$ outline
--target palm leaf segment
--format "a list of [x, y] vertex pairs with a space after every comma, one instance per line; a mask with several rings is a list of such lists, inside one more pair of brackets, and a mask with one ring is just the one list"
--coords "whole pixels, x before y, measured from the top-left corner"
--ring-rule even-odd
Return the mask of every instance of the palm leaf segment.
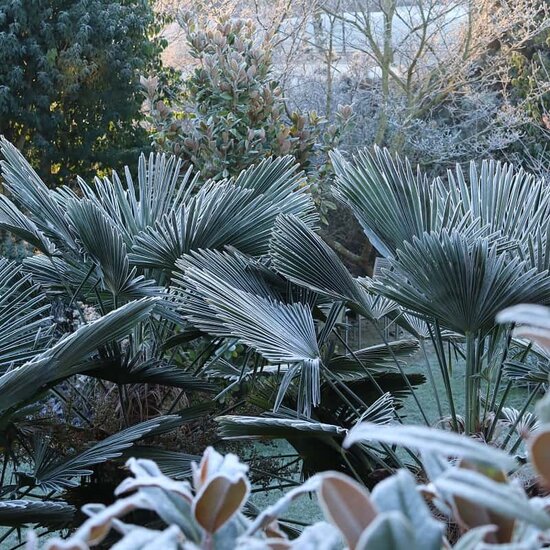
[[412, 243], [405, 242], [396, 259], [391, 261], [392, 270], [385, 271], [383, 282], [375, 283], [374, 288], [382, 294], [397, 301], [406, 308], [422, 314], [428, 319], [437, 318], [444, 326], [463, 334], [489, 331], [494, 325], [496, 314], [505, 307], [522, 302], [547, 302], [550, 294], [550, 278], [544, 273], [538, 273], [535, 268], [529, 269], [521, 259], [498, 254], [495, 244], [491, 247], [487, 241], [481, 239], [473, 242], [456, 231], [450, 233], [442, 232], [425, 234], [420, 238], [413, 237]]
[[174, 209], [136, 238], [131, 259], [137, 265], [152, 267], [159, 266], [171, 270], [179, 257], [193, 250], [204, 249], [219, 249], [229, 245], [249, 255], [258, 256], [267, 253], [272, 229], [277, 216], [282, 213], [291, 213], [300, 217], [309, 226], [315, 225], [317, 219], [312, 202], [300, 174], [295, 173], [296, 168], [290, 156], [277, 159], [268, 159], [242, 173], [236, 180], [207, 184], [196, 194], [179, 207]]
[[[82, 365], [96, 349], [115, 339], [125, 337], [137, 323], [144, 321], [150, 314], [155, 304], [155, 300], [146, 298], [128, 304], [91, 323], [83, 326], [51, 347], [23, 365], [8, 371], [0, 377], [0, 415], [2, 416], [23, 405], [43, 391], [50, 385], [82, 371]], [[89, 367], [93, 367], [94, 363], [88, 363]]]
[[522, 170], [515, 170], [513, 166], [491, 161], [484, 161], [479, 170], [472, 161], [468, 179], [460, 167], [448, 174], [448, 183], [436, 178], [432, 183], [418, 170], [414, 172], [409, 162], [393, 156], [386, 150], [375, 147], [372, 153], [365, 150], [359, 152], [352, 163], [348, 162], [337, 152], [332, 157], [336, 173], [335, 190], [339, 198], [349, 205], [372, 243], [383, 256], [393, 258], [404, 242], [410, 242], [414, 236], [419, 238], [425, 233], [457, 230], [464, 234], [470, 233], [473, 238], [491, 236], [509, 241], [526, 252], [527, 244], [525, 237], [530, 234], [542, 223], [546, 228], [550, 202], [550, 196], [545, 190], [545, 184]]
[[44, 349], [50, 341], [53, 326], [49, 314], [50, 307], [38, 286], [30, 283], [30, 277], [23, 275], [21, 266], [0, 258], [0, 374], [15, 366], [19, 366], [33, 357]]
[[291, 215], [280, 215], [277, 220], [273, 233], [270, 250], [274, 268], [280, 273], [293, 282], [330, 297], [349, 302], [352, 307], [367, 318], [373, 318], [373, 301], [365, 285], [354, 279], [333, 250], [309, 227], [301, 220]]

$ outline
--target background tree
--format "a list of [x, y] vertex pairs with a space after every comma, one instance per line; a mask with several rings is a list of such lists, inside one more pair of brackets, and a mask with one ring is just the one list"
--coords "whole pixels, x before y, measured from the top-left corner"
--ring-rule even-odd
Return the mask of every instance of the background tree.
[[[193, 165], [204, 177], [220, 179], [237, 174], [262, 158], [290, 154], [306, 169], [314, 162], [314, 157], [323, 140], [328, 144], [334, 144], [339, 132], [337, 125], [328, 127], [315, 110], [305, 114], [287, 112], [282, 90], [273, 73], [272, 54], [273, 32], [263, 32], [249, 19], [223, 19], [214, 24], [199, 25], [188, 13], [178, 19], [185, 32], [194, 68], [174, 89], [164, 91], [168, 101], [159, 100], [160, 89], [157, 77], [144, 81], [147, 98], [148, 112], [155, 144], [162, 150], [177, 154], [188, 164]], [[351, 116], [351, 110], [342, 109], [338, 119], [346, 123]]]
[[49, 184], [65, 181], [68, 175], [77, 173], [86, 176], [106, 166], [117, 167], [132, 160], [147, 143], [146, 133], [138, 124], [142, 99], [139, 83], [139, 75], [159, 66], [164, 41], [154, 38], [161, 25], [148, 0], [0, 0], [0, 133], [17, 145], [34, 164]]

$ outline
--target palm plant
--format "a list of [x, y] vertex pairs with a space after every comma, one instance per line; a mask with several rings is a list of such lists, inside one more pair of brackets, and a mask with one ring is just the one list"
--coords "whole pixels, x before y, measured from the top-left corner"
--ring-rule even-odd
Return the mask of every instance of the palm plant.
[[[477, 434], [515, 451], [519, 442], [512, 439], [523, 419], [529, 418], [529, 406], [545, 381], [542, 373], [519, 411], [506, 405], [511, 389], [520, 377], [525, 380], [543, 372], [546, 359], [513, 337], [509, 326], [498, 325], [494, 319], [499, 310], [521, 302], [548, 303], [550, 286], [548, 268], [549, 194], [544, 184], [521, 170], [494, 162], [484, 162], [479, 170], [473, 162], [467, 177], [459, 166], [445, 181], [438, 178], [432, 181], [407, 163], [377, 148], [373, 153], [361, 152], [352, 164], [337, 153], [333, 157], [337, 178], [335, 184], [336, 193], [353, 211], [368, 236], [382, 254], [388, 258], [390, 267], [376, 280], [353, 279], [337, 257], [312, 229], [291, 215], [281, 215], [277, 220], [270, 249], [272, 266], [278, 274], [325, 300], [344, 304], [369, 321], [383, 337], [379, 324], [381, 317], [390, 318], [422, 343], [427, 339], [433, 343], [447, 403], [445, 412], [428, 362], [428, 373], [439, 408], [442, 423], [449, 423], [454, 430]], [[224, 296], [213, 296], [219, 286], [204, 272], [191, 270], [186, 277], [193, 278], [194, 287], [217, 312], [226, 307]], [[454, 354], [465, 360], [464, 402], [457, 402], [451, 379]], [[424, 419], [428, 424], [428, 417], [420, 400], [415, 400]], [[267, 326], [269, 313], [264, 311], [260, 322]], [[238, 436], [239, 428], [234, 425], [231, 432], [230, 437]], [[245, 428], [250, 435], [253, 422], [249, 419]], [[396, 362], [397, 369], [405, 376], [402, 367]], [[227, 312], [215, 317], [225, 319]]]
[[[288, 216], [312, 232], [318, 220], [304, 179], [291, 158], [269, 159], [241, 173], [237, 178], [216, 183], [202, 182], [189, 171], [182, 174], [178, 160], [160, 155], [139, 158], [136, 180], [128, 169], [123, 177], [96, 179], [93, 186], [79, 179], [76, 188], [49, 189], [14, 147], [4, 140], [0, 141], [2, 179], [7, 194], [0, 196], [0, 227], [29, 243], [37, 251], [20, 265], [2, 264], [0, 271], [0, 324], [6, 344], [0, 354], [0, 428], [4, 452], [2, 481], [11, 476], [1, 495], [10, 497], [0, 509], [0, 524], [41, 522], [47, 528], [58, 527], [46, 510], [49, 501], [69, 523], [74, 516], [75, 487], [85, 489], [87, 480], [110, 470], [101, 464], [133, 455], [154, 458], [165, 473], [185, 475], [192, 457], [173, 446], [166, 432], [215, 414], [216, 401], [234, 403], [236, 393], [243, 396], [248, 407], [279, 411], [268, 416], [300, 414], [333, 424], [335, 431], [350, 426], [362, 416], [385, 421], [388, 415], [398, 415], [399, 399], [424, 377], [400, 373], [402, 359], [418, 347], [413, 339], [383, 347], [377, 346], [344, 354], [335, 344], [342, 307], [342, 299], [301, 286], [275, 268], [270, 253], [273, 230]], [[401, 460], [389, 449], [386, 457], [351, 452], [342, 457], [340, 437], [334, 459], [344, 470], [360, 469], [363, 477], [386, 460], [400, 465]], [[383, 316], [385, 312], [359, 282], [349, 279], [357, 302]], [[228, 362], [227, 350], [237, 342], [245, 348]], [[312, 474], [323, 466], [311, 459], [303, 468]], [[309, 457], [313, 459], [316, 431], [310, 431]], [[110, 414], [98, 414], [98, 406], [108, 407]]]
[[[488, 435], [493, 433], [503, 406], [502, 401], [497, 405], [507, 361], [525, 357], [524, 350], [518, 350], [510, 336], [509, 329], [496, 326], [495, 316], [500, 309], [522, 302], [547, 303], [550, 297], [547, 258], [550, 194], [543, 183], [521, 170], [495, 162], [484, 162], [479, 170], [472, 161], [468, 178], [460, 167], [444, 181], [436, 178], [432, 183], [418, 171], [414, 172], [408, 163], [377, 149], [374, 153], [360, 152], [352, 165], [336, 153], [333, 158], [337, 175], [336, 187], [338, 195], [348, 204], [379, 251], [390, 260], [390, 267], [373, 287], [374, 291], [395, 301], [407, 312], [414, 314], [428, 323], [439, 357], [439, 361], [449, 400], [453, 400], [447, 362], [442, 344], [442, 330], [449, 329], [464, 337], [466, 366], [464, 411], [466, 433], [483, 431]], [[455, 430], [458, 424], [455, 403], [450, 403]]]
[[[347, 431], [364, 419], [378, 425], [405, 422], [400, 399], [409, 394], [427, 423], [431, 422], [415, 389], [425, 378], [409, 370], [404, 359], [430, 340], [435, 347], [452, 429], [481, 434], [514, 452], [521, 443], [521, 430], [537, 426], [528, 406], [544, 382], [544, 354], [512, 336], [511, 327], [494, 323], [498, 310], [524, 301], [545, 303], [550, 295], [548, 222], [549, 194], [527, 174], [499, 164], [484, 164], [479, 172], [472, 164], [468, 180], [459, 168], [447, 181], [429, 179], [386, 152], [361, 153], [353, 165], [335, 155], [336, 192], [353, 210], [371, 241], [391, 262], [381, 279], [354, 278], [316, 232], [317, 218], [306, 183], [290, 158], [265, 160], [231, 180], [204, 182], [182, 169], [177, 160], [159, 155], [139, 159], [136, 180], [129, 172], [95, 181], [94, 187], [79, 179], [77, 189], [49, 190], [13, 146], [1, 140], [2, 176], [8, 195], [0, 195], [0, 227], [29, 242], [38, 251], [12, 273], [0, 268], [0, 326], [7, 327], [6, 341], [17, 341], [0, 354], [0, 430], [6, 443], [4, 463], [19, 473], [5, 494], [31, 502], [52, 498], [61, 506], [73, 485], [106, 462], [133, 454], [155, 459], [166, 472], [188, 471], [190, 456], [159, 445], [166, 432], [205, 415], [215, 415], [216, 402], [247, 406], [247, 415], [222, 415], [218, 421], [223, 438], [286, 438], [304, 458], [304, 475], [329, 467], [345, 471], [363, 483], [373, 484], [372, 471], [423, 466], [417, 452], [397, 453], [393, 441], [382, 439], [379, 445], [342, 446]], [[108, 399], [115, 394], [120, 402], [111, 424], [87, 444], [62, 445], [51, 435], [41, 443], [29, 426], [51, 397], [72, 414], [65, 420], [70, 433], [97, 429], [90, 417], [95, 401]], [[347, 309], [369, 321], [384, 343], [355, 351], [340, 334], [341, 317]], [[520, 411], [506, 405], [514, 381], [530, 376], [539, 381]], [[451, 382], [453, 353], [466, 360], [465, 403], [457, 403]], [[385, 321], [400, 325], [411, 337], [399, 342], [388, 342], [381, 325]], [[48, 301], [77, 318], [67, 327], [48, 316]], [[131, 403], [153, 397], [152, 387], [164, 387], [156, 403], [133, 416]], [[50, 516], [32, 503], [21, 507], [21, 521]], [[428, 378], [438, 400], [438, 389], [428, 361]], [[14, 508], [6, 504], [6, 522], [14, 523]], [[507, 433], [497, 439], [497, 428], [505, 424]], [[138, 386], [139, 396], [134, 402], [128, 393]], [[242, 347], [239, 354], [228, 353], [236, 343]], [[61, 456], [54, 456], [47, 447], [59, 448]], [[319, 446], [327, 451], [319, 461]]]

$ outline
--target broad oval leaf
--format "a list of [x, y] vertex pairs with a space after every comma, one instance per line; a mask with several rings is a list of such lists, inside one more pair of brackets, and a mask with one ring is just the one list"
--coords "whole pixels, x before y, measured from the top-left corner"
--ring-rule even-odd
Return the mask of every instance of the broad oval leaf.
[[238, 512], [247, 500], [250, 489], [248, 480], [243, 476], [236, 480], [232, 480], [224, 475], [220, 475], [212, 478], [204, 485], [194, 499], [193, 508], [193, 513], [196, 520], [205, 531], [212, 534], [216, 532], [232, 518]]
[[347, 476], [336, 472], [324, 472], [322, 476], [322, 480], [317, 492], [325, 517], [338, 527], [344, 536], [350, 548], [355, 548], [363, 532], [377, 516], [377, 512], [365, 488]]

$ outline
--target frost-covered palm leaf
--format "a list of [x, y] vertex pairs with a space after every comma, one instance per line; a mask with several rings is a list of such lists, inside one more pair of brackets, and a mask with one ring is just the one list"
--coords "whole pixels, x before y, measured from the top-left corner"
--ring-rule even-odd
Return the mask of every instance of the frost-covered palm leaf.
[[43, 255], [35, 255], [24, 259], [23, 263], [25, 271], [31, 274], [33, 281], [37, 283], [49, 294], [62, 294], [67, 292], [67, 284], [71, 288], [76, 289], [80, 287], [83, 294], [93, 295], [94, 289], [99, 287], [100, 280], [99, 275], [93, 268], [92, 260], [84, 261], [67, 257], [63, 258], [53, 257], [51, 259]]
[[374, 319], [379, 320], [387, 316], [396, 317], [402, 315], [401, 307], [394, 301], [372, 291], [374, 281], [369, 277], [361, 277], [356, 279], [357, 283], [368, 292], [364, 294], [364, 300], [368, 305], [369, 309]]
[[28, 276], [21, 275], [22, 267], [14, 263], [0, 258], [0, 373], [4, 372], [9, 367], [18, 366], [34, 357], [37, 353], [41, 352], [50, 340], [52, 325], [51, 320], [48, 316], [50, 307], [37, 285], [31, 285]]
[[121, 456], [122, 452], [135, 442], [150, 434], [165, 423], [173, 424], [179, 418], [175, 416], [161, 416], [135, 425], [118, 432], [95, 444], [88, 449], [72, 457], [60, 459], [56, 459], [43, 452], [39, 453], [39, 457], [46, 457], [50, 460], [41, 460], [36, 463], [33, 475], [35, 485], [47, 491], [53, 490], [58, 491], [64, 488], [77, 486], [79, 482], [78, 477], [91, 475], [93, 473], [92, 466]]
[[0, 525], [7, 526], [19, 527], [31, 524], [35, 524], [43, 527], [60, 529], [69, 526], [72, 522], [77, 512], [76, 508], [66, 502], [60, 501], [41, 501], [20, 499], [18, 500], [0, 500]]
[[[94, 203], [113, 223], [122, 235], [127, 246], [131, 245], [135, 236], [171, 212], [178, 209], [188, 198], [195, 187], [197, 178], [191, 178], [191, 169], [182, 175], [181, 167], [182, 163], [177, 157], [151, 153], [148, 157], [140, 154], [137, 170], [137, 183], [133, 178], [130, 170], [126, 167], [123, 181], [115, 171], [110, 178], [96, 178], [92, 187], [79, 178], [80, 195]], [[61, 192], [65, 202], [78, 197], [75, 193], [65, 188]]]
[[375, 288], [382, 294], [394, 300], [404, 307], [430, 319], [435, 318], [444, 326], [460, 333], [486, 331], [493, 327], [496, 314], [505, 307], [522, 302], [543, 302], [549, 299], [550, 279], [547, 273], [538, 273], [534, 268], [529, 270], [526, 263], [518, 258], [497, 254], [496, 245], [491, 246], [485, 238], [473, 241], [459, 232], [444, 232], [425, 234], [409, 243], [404, 243], [395, 260], [391, 260], [392, 270], [384, 270], [382, 281], [375, 283]]
[[0, 414], [4, 414], [28, 401], [53, 383], [80, 372], [79, 367], [83, 361], [98, 348], [113, 340], [126, 336], [135, 324], [146, 319], [157, 301], [148, 298], [132, 302], [87, 325], [82, 326], [75, 332], [64, 338], [52, 347], [36, 356], [30, 361], [19, 367], [15, 368], [0, 376]]
[[190, 477], [192, 472], [191, 462], [200, 463], [201, 456], [188, 454], [177, 451], [168, 450], [155, 447], [138, 445], [134, 445], [125, 450], [119, 458], [120, 462], [125, 462], [130, 458], [154, 460], [157, 465], [163, 474], [178, 480]]
[[177, 209], [159, 219], [155, 225], [144, 231], [136, 238], [131, 257], [132, 261], [137, 265], [162, 268], [171, 270], [179, 257], [193, 250], [204, 249], [220, 249], [229, 245], [249, 255], [261, 255], [267, 251], [273, 225], [279, 213], [294, 213], [310, 225], [315, 224], [316, 218], [311, 199], [304, 189], [300, 188], [301, 177], [294, 174], [295, 168], [290, 159], [286, 157], [280, 160], [264, 161], [244, 172], [236, 181], [212, 182], [202, 187], [196, 195], [190, 198]]
[[79, 368], [89, 376], [114, 382], [118, 384], [156, 384], [184, 389], [190, 391], [198, 391], [211, 392], [215, 391], [215, 386], [205, 380], [186, 371], [182, 368], [160, 360], [153, 359], [133, 364], [120, 363], [119, 358], [103, 358], [99, 360], [95, 358], [88, 364], [81, 364]]
[[4, 158], [0, 163], [2, 179], [6, 188], [14, 198], [16, 202], [30, 214], [33, 223], [49, 238], [54, 240], [65, 248], [74, 249], [75, 245], [72, 233], [65, 218], [65, 214], [60, 201], [60, 195], [55, 191], [49, 189], [19, 151], [4, 138], [0, 138], [0, 152]]
[[371, 303], [368, 291], [354, 279], [333, 250], [309, 227], [305, 223], [293, 216], [281, 215], [277, 220], [273, 234], [270, 251], [274, 266], [276, 270], [293, 282], [334, 298], [351, 302], [363, 315], [371, 317], [369, 307]]
[[306, 182], [303, 172], [299, 172], [294, 156], [288, 155], [282, 157], [265, 159], [245, 170], [235, 179], [235, 184], [240, 187], [253, 190], [254, 196], [263, 196], [265, 201], [281, 205], [281, 213], [292, 214], [297, 216], [310, 226], [316, 225], [317, 216]]
[[443, 187], [450, 190], [452, 203], [473, 219], [479, 219], [482, 225], [488, 225], [491, 232], [497, 232], [521, 245], [525, 244], [525, 237], [539, 228], [542, 222], [546, 227], [550, 204], [550, 196], [547, 185], [522, 169], [515, 169], [512, 164], [506, 164], [492, 160], [482, 162], [479, 168], [474, 161], [470, 162], [468, 177], [459, 164], [454, 173], [449, 170], [449, 184]]
[[384, 424], [388, 424], [394, 420], [395, 416], [395, 401], [393, 396], [388, 392], [386, 392], [367, 408], [361, 415], [358, 422], [370, 422], [381, 425]]
[[215, 418], [219, 425], [219, 435], [225, 439], [243, 439], [282, 438], [286, 439], [301, 438], [308, 436], [325, 437], [336, 437], [343, 438], [347, 434], [347, 430], [338, 426], [308, 420], [281, 418], [227, 415]]
[[336, 355], [330, 358], [327, 363], [327, 367], [336, 375], [343, 380], [348, 381], [361, 380], [369, 377], [366, 369], [373, 375], [386, 372], [399, 372], [394, 362], [395, 358], [400, 358], [409, 357], [419, 349], [418, 341], [414, 340], [400, 340], [384, 344], [379, 344], [355, 351], [353, 355], [348, 356]]
[[190, 268], [207, 271], [216, 277], [237, 289], [263, 297], [282, 298], [276, 291], [274, 282], [281, 286], [286, 282], [259, 261], [251, 257], [246, 256], [236, 251], [199, 250], [193, 252], [176, 262], [178, 269], [174, 276], [174, 282], [181, 287], [185, 287], [185, 272]]
[[[299, 375], [301, 379], [304, 411], [319, 402], [320, 375], [319, 370], [320, 354], [311, 309], [302, 303], [285, 304], [268, 297], [259, 296], [236, 288], [206, 269], [190, 265], [184, 268], [183, 282], [186, 286], [184, 292], [190, 299], [185, 302], [183, 314], [187, 320], [200, 329], [213, 335], [236, 338], [259, 353], [267, 360], [274, 363], [290, 363], [297, 366], [288, 370], [282, 384], [279, 402], [292, 379]], [[196, 294], [200, 299], [192, 299]]]
[[262, 205], [262, 197], [254, 197], [252, 190], [241, 188], [229, 183], [225, 184], [213, 183], [204, 187], [182, 207], [171, 215], [165, 217], [152, 228], [148, 229], [136, 237], [131, 256], [132, 262], [142, 266], [172, 269], [176, 259], [192, 250], [205, 249], [219, 249], [229, 245], [249, 254], [258, 255], [266, 252], [273, 223], [279, 211], [278, 205], [272, 204]]
[[501, 413], [507, 424], [514, 427], [514, 429], [520, 436], [525, 437], [531, 433], [539, 429], [540, 423], [535, 415], [528, 411], [522, 412], [515, 408], [511, 407], [503, 407]]
[[4, 195], [0, 195], [0, 228], [5, 230], [15, 235], [35, 247], [45, 255], [50, 256], [56, 253], [56, 247], [38, 228], [34, 222], [33, 222], [18, 209], [17, 206]]
[[418, 169], [415, 173], [408, 160], [393, 158], [387, 150], [375, 147], [373, 154], [365, 150], [359, 152], [352, 163], [346, 161], [340, 153], [333, 153], [331, 157], [336, 174], [335, 185], [338, 197], [350, 207], [370, 241], [383, 256], [392, 258], [403, 242], [411, 240], [413, 236], [419, 236], [426, 232], [440, 229], [445, 221], [453, 220], [456, 213], [449, 210], [448, 199], [440, 196], [436, 189]]
[[526, 382], [540, 383], [543, 384], [548, 382], [550, 375], [550, 364], [546, 361], [541, 361], [533, 358], [529, 358], [525, 361], [517, 361], [513, 360], [505, 362], [503, 368], [503, 374], [508, 378], [512, 380], [522, 380]]
[[135, 268], [130, 269], [126, 245], [123, 240], [123, 236], [114, 223], [112, 219], [109, 218], [89, 199], [79, 200], [73, 199], [67, 202], [67, 213], [73, 227], [78, 235], [78, 241], [81, 245], [84, 255], [92, 258], [99, 268], [103, 284], [115, 297], [136, 298], [145, 295], [151, 295], [158, 292], [154, 287], [152, 281], [146, 281], [143, 276], [138, 276]]

